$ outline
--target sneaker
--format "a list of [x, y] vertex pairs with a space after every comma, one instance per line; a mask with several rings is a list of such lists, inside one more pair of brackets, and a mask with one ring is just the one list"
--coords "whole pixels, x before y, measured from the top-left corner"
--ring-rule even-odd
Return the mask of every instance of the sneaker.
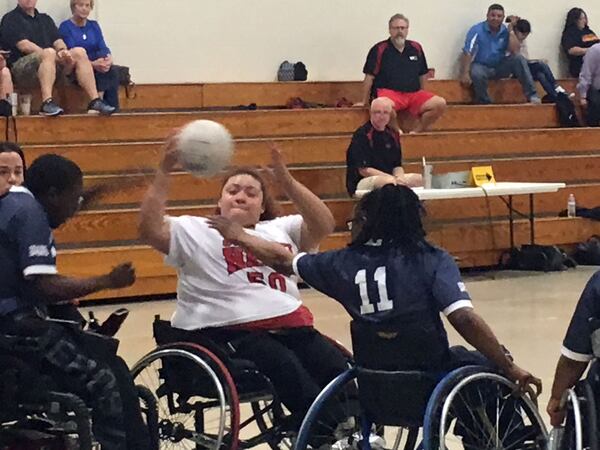
[[542, 102], [540, 98], [536, 95], [534, 95], [529, 98], [529, 103], [534, 104], [541, 104]]
[[88, 108], [88, 114], [93, 114], [110, 115], [114, 113], [117, 109], [107, 104], [100, 98], [96, 98], [89, 103]]
[[63, 114], [64, 110], [57, 104], [56, 104], [52, 98], [49, 98], [43, 102], [40, 109], [40, 115], [49, 116], [55, 116]]

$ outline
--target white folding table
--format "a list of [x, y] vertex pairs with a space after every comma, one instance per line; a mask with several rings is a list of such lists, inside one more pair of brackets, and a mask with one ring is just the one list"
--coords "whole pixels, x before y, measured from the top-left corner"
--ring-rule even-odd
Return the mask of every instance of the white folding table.
[[[514, 220], [512, 202], [513, 195], [529, 195], [529, 208], [530, 240], [531, 244], [535, 244], [534, 211], [534, 194], [558, 192], [558, 190], [566, 187], [565, 183], [539, 183], [517, 182], [498, 182], [496, 183], [486, 183], [479, 187], [469, 187], [449, 189], [426, 189], [421, 187], [413, 188], [413, 190], [418, 196], [420, 200], [458, 199], [497, 196], [508, 196], [509, 221], [510, 233], [510, 244], [512, 249], [514, 246]], [[355, 193], [355, 197], [361, 197], [370, 192], [363, 190]]]

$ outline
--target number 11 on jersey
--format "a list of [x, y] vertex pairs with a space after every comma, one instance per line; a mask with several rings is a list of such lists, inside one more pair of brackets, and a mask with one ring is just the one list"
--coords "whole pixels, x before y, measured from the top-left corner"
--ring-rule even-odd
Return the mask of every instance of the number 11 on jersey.
[[368, 288], [369, 280], [367, 280], [367, 272], [365, 269], [358, 271], [355, 277], [355, 282], [359, 287], [359, 291], [362, 303], [361, 305], [360, 312], [364, 315], [393, 309], [393, 301], [389, 299], [387, 290], [386, 279], [386, 266], [381, 266], [376, 269], [373, 281], [377, 283], [377, 287], [379, 299], [377, 303], [372, 302], [368, 294]]

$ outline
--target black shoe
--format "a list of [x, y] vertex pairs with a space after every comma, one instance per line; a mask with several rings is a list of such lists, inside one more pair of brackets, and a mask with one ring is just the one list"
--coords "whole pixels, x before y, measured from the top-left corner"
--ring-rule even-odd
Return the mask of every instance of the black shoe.
[[40, 109], [40, 115], [49, 116], [57, 116], [63, 114], [64, 110], [57, 104], [56, 104], [52, 98], [49, 98], [43, 102]]
[[114, 113], [117, 109], [107, 104], [100, 98], [96, 98], [89, 103], [88, 108], [88, 114], [93, 114], [110, 115]]

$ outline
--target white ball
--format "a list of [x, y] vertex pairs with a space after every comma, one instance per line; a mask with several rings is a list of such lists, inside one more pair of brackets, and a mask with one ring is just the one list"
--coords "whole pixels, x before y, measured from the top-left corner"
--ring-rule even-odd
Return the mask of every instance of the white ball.
[[177, 146], [183, 168], [194, 175], [200, 177], [212, 176], [216, 174], [228, 165], [231, 159], [233, 153], [234, 145], [232, 137], [228, 130], [222, 124], [209, 120], [197, 120], [186, 124], [178, 134], [177, 138], [178, 144]]

